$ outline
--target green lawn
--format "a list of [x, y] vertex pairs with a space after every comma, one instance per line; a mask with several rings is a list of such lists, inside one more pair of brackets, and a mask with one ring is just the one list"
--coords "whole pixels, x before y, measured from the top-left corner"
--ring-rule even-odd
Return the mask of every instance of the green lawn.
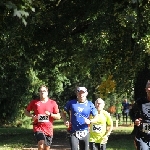
[[[33, 132], [32, 129], [18, 128], [0, 128], [0, 150], [21, 150], [23, 146], [24, 147], [29, 147], [35, 145], [35, 140], [33, 136]], [[134, 150], [133, 138], [130, 134], [133, 128], [134, 127], [119, 127], [115, 129], [109, 138], [109, 140], [107, 146], [107, 150]], [[55, 121], [54, 124], [54, 131], [55, 133], [67, 130], [61, 121]], [[58, 137], [61, 138], [65, 138], [62, 136]], [[55, 137], [55, 134], [54, 135]]]

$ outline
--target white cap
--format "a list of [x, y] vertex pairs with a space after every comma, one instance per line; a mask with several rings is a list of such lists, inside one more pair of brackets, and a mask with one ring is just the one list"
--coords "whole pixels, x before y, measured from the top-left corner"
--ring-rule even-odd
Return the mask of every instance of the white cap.
[[87, 92], [87, 89], [84, 87], [78, 87], [77, 89], [78, 93], [80, 91]]

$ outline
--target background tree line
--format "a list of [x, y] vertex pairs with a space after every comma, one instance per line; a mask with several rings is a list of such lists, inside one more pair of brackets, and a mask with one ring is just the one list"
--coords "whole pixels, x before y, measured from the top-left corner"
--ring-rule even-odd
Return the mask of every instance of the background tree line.
[[[129, 95], [133, 99], [144, 94], [144, 87], [146, 82], [149, 77], [150, 29], [150, 5], [149, 1], [143, 0], [124, 0], [118, 1], [102, 0], [104, 1], [96, 0], [74, 0], [70, 1], [62, 0], [34, 0], [13, 0], [9, 1], [1, 0], [0, 5], [0, 84], [1, 82], [0, 91], [1, 95], [0, 100], [0, 111], [1, 115], [0, 124], [14, 122], [22, 117], [23, 110], [29, 101], [36, 95], [39, 85], [44, 84], [48, 85], [50, 90], [50, 96], [58, 101], [60, 107], [74, 94], [74, 90], [77, 85], [83, 85], [87, 87], [89, 92], [89, 99], [95, 100], [95, 98], [99, 96], [103, 97], [108, 105], [115, 94], [119, 96], [125, 93], [125, 96]], [[135, 89], [136, 95], [132, 95]]]

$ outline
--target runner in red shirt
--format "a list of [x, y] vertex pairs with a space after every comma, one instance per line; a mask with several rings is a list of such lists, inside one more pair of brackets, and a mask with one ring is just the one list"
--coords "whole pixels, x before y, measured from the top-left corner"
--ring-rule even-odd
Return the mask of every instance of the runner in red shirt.
[[[42, 85], [39, 89], [40, 99], [37, 99], [33, 100], [30, 102], [25, 110], [25, 115], [29, 117], [32, 117], [33, 123], [33, 128], [34, 134], [37, 140], [38, 144], [38, 150], [50, 150], [51, 142], [52, 144], [53, 132], [53, 120], [55, 119], [59, 119], [61, 118], [60, 115], [57, 103], [55, 101], [48, 98], [48, 88], [44, 85]], [[31, 113], [33, 110], [33, 114]]]

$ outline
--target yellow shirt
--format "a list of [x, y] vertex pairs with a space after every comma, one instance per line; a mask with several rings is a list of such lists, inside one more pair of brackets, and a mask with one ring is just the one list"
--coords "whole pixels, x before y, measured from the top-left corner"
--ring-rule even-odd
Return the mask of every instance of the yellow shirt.
[[110, 114], [106, 111], [104, 110], [99, 114], [98, 115], [98, 121], [95, 123], [91, 123], [90, 126], [90, 142], [91, 142], [99, 143], [104, 144], [100, 142], [102, 142], [104, 136], [105, 136], [107, 129], [107, 125], [111, 125], [112, 121]]

